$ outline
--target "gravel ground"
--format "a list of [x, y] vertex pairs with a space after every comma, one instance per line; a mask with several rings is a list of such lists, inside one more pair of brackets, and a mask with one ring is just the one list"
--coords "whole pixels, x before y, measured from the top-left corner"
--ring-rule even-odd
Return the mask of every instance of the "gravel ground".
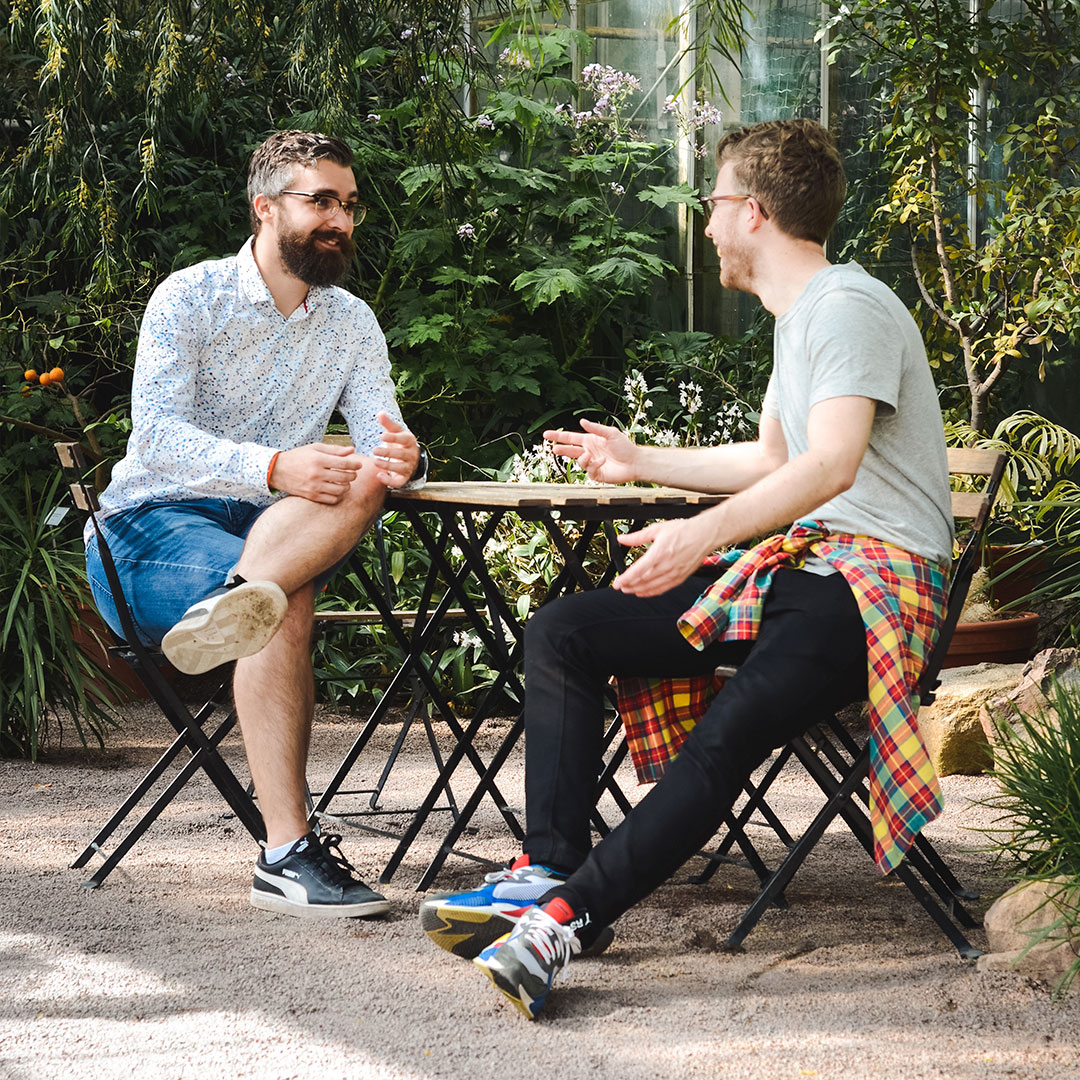
[[[4, 860], [0, 864], [0, 1076], [12, 1080], [150, 1078], [304, 1080], [457, 1078], [718, 1077], [725, 1080], [858, 1077], [862, 1080], [975, 1080], [1000, 1077], [1080, 1078], [1080, 993], [1056, 1005], [1047, 986], [1007, 973], [978, 973], [957, 955], [903, 888], [883, 881], [856, 842], [839, 827], [828, 833], [789, 891], [790, 910], [769, 912], [738, 955], [719, 948], [753, 891], [748, 871], [727, 866], [706, 886], [689, 885], [685, 871], [617, 923], [617, 941], [602, 959], [575, 961], [536, 1024], [522, 1019], [472, 966], [435, 948], [417, 928], [415, 884], [438, 845], [439, 828], [429, 825], [385, 891], [395, 904], [387, 918], [310, 923], [255, 911], [247, 903], [253, 845], [203, 778], [192, 781], [100, 890], [87, 891], [68, 864], [168, 740], [164, 722], [134, 705], [104, 751], [66, 748], [40, 763], [0, 762]], [[976, 850], [988, 813], [976, 803], [992, 791], [986, 777], [946, 779], [948, 810], [929, 832], [963, 878], [991, 898], [1005, 887]], [[355, 721], [326, 712], [316, 722], [311, 773], [313, 786], [330, 775], [357, 730]], [[430, 758], [418, 731], [390, 780], [385, 805], [411, 806], [432, 774]], [[511, 838], [489, 802], [468, 839], [470, 850], [500, 860], [517, 853]], [[348, 828], [344, 847], [370, 882], [393, 850], [393, 841]], [[783, 816], [807, 821], [818, 804], [813, 787], [792, 769], [775, 804]], [[481, 867], [452, 856], [436, 884], [443, 889], [471, 886]], [[522, 804], [521, 756], [514, 756], [499, 781], [512, 805]], [[397, 729], [385, 726], [353, 775], [361, 779], [384, 754]], [[230, 736], [225, 756], [242, 762], [240, 741]]]

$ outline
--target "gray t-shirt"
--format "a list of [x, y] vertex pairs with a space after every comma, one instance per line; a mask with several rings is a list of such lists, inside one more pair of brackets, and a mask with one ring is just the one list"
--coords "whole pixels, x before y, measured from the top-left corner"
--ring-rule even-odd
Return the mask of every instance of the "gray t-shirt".
[[908, 310], [890, 288], [872, 277], [856, 262], [827, 267], [812, 278], [795, 304], [776, 321], [773, 369], [763, 404], [763, 413], [780, 421], [790, 458], [808, 451], [807, 422], [810, 408], [820, 401], [841, 396], [862, 396], [878, 402], [869, 445], [851, 488], [805, 516], [821, 520], [833, 531], [871, 536], [931, 560], [949, 562], [952, 552], [952, 517], [942, 416], [920, 333]]

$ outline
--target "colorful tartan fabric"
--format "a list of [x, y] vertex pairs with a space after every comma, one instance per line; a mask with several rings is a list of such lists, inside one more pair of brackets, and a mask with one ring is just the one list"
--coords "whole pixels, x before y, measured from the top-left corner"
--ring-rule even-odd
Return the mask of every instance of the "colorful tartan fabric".
[[[948, 582], [947, 569], [874, 538], [828, 533], [820, 521], [798, 522], [786, 535], [775, 536], [746, 551], [734, 551], [708, 560], [729, 567], [679, 620], [680, 630], [699, 650], [715, 640], [748, 640], [757, 637], [763, 606], [775, 569], [782, 566], [800, 567], [810, 553], [819, 556], [843, 575], [856, 597], [866, 627], [871, 741], [870, 772], [871, 819], [875, 843], [875, 860], [885, 874], [899, 863], [921, 829], [942, 811], [940, 787], [917, 727], [917, 681], [945, 614]], [[673, 679], [619, 679], [617, 686], [619, 707], [640, 782], [657, 780], [724, 681], [708, 676]]]

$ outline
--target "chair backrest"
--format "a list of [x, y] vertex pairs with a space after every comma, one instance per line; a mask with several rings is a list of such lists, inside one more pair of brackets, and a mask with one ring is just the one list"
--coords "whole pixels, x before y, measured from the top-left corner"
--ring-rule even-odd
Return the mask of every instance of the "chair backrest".
[[950, 475], [963, 481], [965, 490], [951, 492], [952, 510], [958, 537], [965, 526], [968, 532], [963, 536], [961, 551], [953, 566], [946, 617], [933, 650], [919, 681], [920, 704], [927, 705], [933, 702], [941, 668], [968, 593], [981, 553], [984, 535], [1005, 469], [1006, 457], [1002, 451], [951, 447], [947, 452]]
[[[125, 645], [146, 668], [154, 667], [145, 648], [140, 642], [108, 545], [97, 518], [100, 505], [94, 483], [86, 478], [90, 467], [81, 445], [76, 442], [59, 442], [53, 444], [70, 491], [73, 504], [88, 516], [98, 540], [98, 551], [113, 598], [124, 636], [117, 641]], [[126, 657], [131, 664], [132, 658]]]

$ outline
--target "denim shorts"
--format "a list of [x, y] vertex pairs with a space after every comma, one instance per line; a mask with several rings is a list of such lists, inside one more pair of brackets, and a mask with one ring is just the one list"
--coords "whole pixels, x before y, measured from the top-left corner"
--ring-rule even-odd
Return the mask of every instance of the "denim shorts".
[[[190, 607], [227, 582], [242, 552], [246, 536], [264, 509], [243, 501], [224, 498], [207, 498], [182, 501], [150, 502], [99, 519], [140, 639], [146, 645], [156, 645]], [[124, 635], [100, 557], [97, 536], [92, 532], [86, 546], [87, 571], [93, 597], [103, 619], [116, 634]], [[323, 588], [341, 564], [322, 573], [315, 581], [316, 592]]]

